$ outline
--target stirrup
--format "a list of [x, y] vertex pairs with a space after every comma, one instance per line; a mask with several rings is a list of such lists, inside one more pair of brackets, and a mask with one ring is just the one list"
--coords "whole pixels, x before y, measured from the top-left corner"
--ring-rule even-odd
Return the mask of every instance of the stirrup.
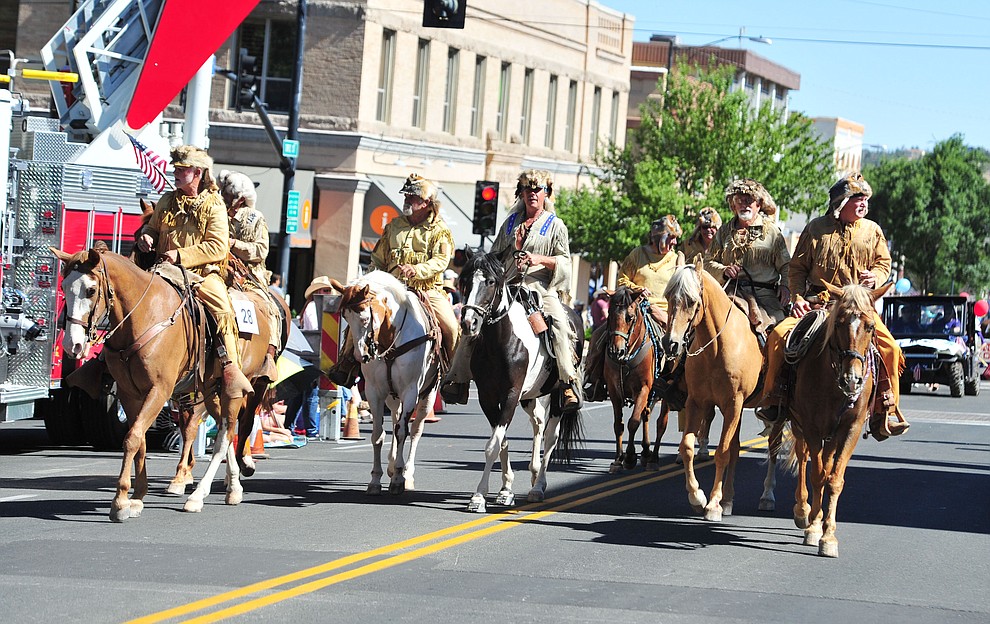
[[447, 382], [441, 386], [440, 391], [441, 396], [446, 403], [455, 404], [467, 404], [469, 396], [469, 383], [459, 382]]

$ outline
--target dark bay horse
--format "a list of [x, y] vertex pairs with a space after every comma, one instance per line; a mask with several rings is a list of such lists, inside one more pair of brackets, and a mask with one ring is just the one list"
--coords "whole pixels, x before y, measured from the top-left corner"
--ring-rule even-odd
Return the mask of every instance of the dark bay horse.
[[[658, 470], [660, 441], [667, 428], [669, 412], [666, 403], [655, 398], [651, 401], [651, 394], [658, 367], [662, 367], [664, 359], [660, 344], [662, 330], [649, 317], [649, 302], [641, 291], [622, 286], [611, 295], [606, 327], [606, 354], [603, 372], [613, 409], [616, 456], [609, 468], [611, 474], [623, 468], [630, 470], [636, 466], [635, 435], [642, 425], [642, 438], [641, 463], [649, 469]], [[651, 449], [649, 426], [650, 415], [656, 402], [661, 403], [655, 442]], [[628, 421], [628, 447], [623, 448], [623, 410], [625, 405], [632, 403], [632, 412]]]
[[[664, 292], [668, 302], [668, 332], [662, 341], [668, 358], [681, 360], [688, 391], [685, 409], [687, 422], [679, 449], [684, 465], [689, 504], [697, 512], [703, 512], [706, 520], [720, 521], [723, 515], [731, 515], [734, 492], [734, 472], [740, 449], [739, 429], [743, 407], [755, 407], [760, 397], [756, 394], [763, 356], [746, 314], [732, 302], [713, 277], [707, 274], [700, 259], [693, 265], [681, 266], [675, 271]], [[723, 416], [723, 427], [715, 455], [715, 476], [713, 488], [708, 499], [700, 487], [694, 472], [694, 440], [706, 416], [717, 405]], [[771, 433], [768, 472], [760, 509], [772, 509], [776, 457], [780, 438], [777, 430]]]
[[[837, 503], [844, 485], [844, 473], [866, 422], [875, 392], [878, 356], [873, 346], [875, 302], [890, 286], [870, 290], [858, 285], [848, 285], [841, 289], [831, 286], [832, 302], [825, 328], [811, 343], [807, 355], [796, 364], [796, 379], [790, 404], [794, 442], [790, 461], [798, 475], [794, 511], [795, 525], [805, 530], [804, 544], [818, 547], [821, 556], [837, 557], [836, 518]], [[808, 479], [811, 485], [809, 505]]]
[[[239, 504], [244, 493], [238, 476], [254, 474], [253, 460], [243, 447], [236, 450], [231, 442], [236, 431], [242, 444], [247, 440], [254, 422], [250, 416], [239, 420], [240, 414], [254, 415], [269, 380], [254, 373], [261, 368], [267, 351], [269, 323], [262, 321], [253, 339], [239, 341], [242, 369], [255, 388], [249, 397], [226, 399], [218, 390], [221, 368], [212, 350], [206, 350], [205, 312], [195, 318], [191, 312], [199, 304], [190, 296], [184, 296], [158, 275], [142, 270], [128, 259], [107, 251], [88, 250], [69, 255], [52, 247], [52, 252], [63, 262], [62, 285], [65, 296], [67, 326], [63, 344], [66, 355], [82, 360], [97, 341], [102, 342], [107, 368], [117, 384], [117, 397], [127, 416], [129, 428], [123, 443], [124, 457], [109, 517], [116, 522], [140, 516], [148, 489], [145, 434], [169, 397], [198, 395], [221, 427], [208, 471], [183, 508], [187, 511], [200, 511], [223, 459], [227, 460], [227, 504]], [[259, 317], [267, 313], [267, 306], [259, 298], [253, 305]], [[111, 329], [100, 338], [97, 329], [106, 321]], [[132, 465], [135, 479], [133, 497], [129, 497]]]
[[[535, 333], [527, 319], [527, 312], [513, 287], [506, 284], [503, 265], [492, 254], [476, 254], [470, 258], [459, 276], [458, 286], [464, 297], [461, 315], [462, 340], [474, 341], [471, 363], [472, 376], [478, 389], [480, 404], [492, 428], [492, 434], [485, 448], [486, 463], [479, 485], [468, 506], [468, 511], [485, 512], [491, 468], [498, 458], [502, 468], [502, 485], [496, 500], [497, 505], [512, 505], [514, 501], [512, 486], [514, 477], [509, 460], [506, 432], [518, 404], [529, 414], [533, 435], [530, 461], [531, 487], [526, 498], [532, 503], [544, 500], [547, 484], [546, 471], [555, 449], [559, 447], [559, 457], [567, 458], [581, 436], [580, 413], [562, 414], [556, 364], [551, 358], [543, 339]], [[568, 308], [573, 327], [582, 327], [580, 318]], [[578, 333], [580, 341], [576, 353], [583, 353], [583, 340]]]

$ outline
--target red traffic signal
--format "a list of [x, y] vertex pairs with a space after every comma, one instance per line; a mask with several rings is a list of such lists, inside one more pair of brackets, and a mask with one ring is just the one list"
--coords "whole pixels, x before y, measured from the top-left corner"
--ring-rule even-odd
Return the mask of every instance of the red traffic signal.
[[472, 233], [488, 236], [494, 234], [496, 227], [498, 194], [499, 190], [499, 183], [492, 181], [477, 181], [476, 186], [475, 203]]

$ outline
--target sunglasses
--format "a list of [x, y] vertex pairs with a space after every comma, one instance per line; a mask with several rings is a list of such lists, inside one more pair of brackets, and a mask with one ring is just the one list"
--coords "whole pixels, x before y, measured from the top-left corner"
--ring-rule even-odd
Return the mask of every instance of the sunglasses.
[[545, 192], [549, 191], [547, 186], [524, 186], [522, 191], [528, 191], [533, 193], [537, 193], [541, 191]]

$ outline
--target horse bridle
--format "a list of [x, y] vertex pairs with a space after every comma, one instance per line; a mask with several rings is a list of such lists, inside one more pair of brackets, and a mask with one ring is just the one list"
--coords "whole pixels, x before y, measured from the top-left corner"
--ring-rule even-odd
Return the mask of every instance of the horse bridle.
[[[617, 357], [612, 354], [613, 349], [607, 349], [607, 354], [610, 359], [620, 365], [625, 365], [633, 361], [645, 347], [648, 335], [648, 329], [643, 329], [641, 337], [638, 346], [631, 352], [622, 357]], [[646, 312], [642, 308], [643, 303], [646, 299], [645, 295], [641, 293], [630, 305], [636, 309], [636, 313], [644, 316], [644, 328], [648, 322], [645, 317]], [[610, 332], [612, 336], [624, 339], [628, 348], [632, 336], [633, 330], [626, 332], [622, 332], [612, 329]]]
[[[464, 310], [469, 310], [473, 311], [482, 319], [482, 323], [486, 325], [493, 325], [503, 319], [508, 313], [509, 309], [508, 305], [503, 306], [507, 289], [507, 285], [501, 280], [496, 280], [495, 289], [495, 293], [490, 301], [484, 306], [467, 303], [462, 303], [462, 315]], [[493, 308], [500, 313], [496, 316], [490, 316]]]
[[[838, 356], [837, 360], [834, 356], [831, 361], [832, 368], [836, 376], [836, 382], [840, 390], [844, 393], [851, 403], [855, 403], [862, 392], [862, 387], [859, 391], [852, 393], [846, 391], [841, 382], [842, 374], [841, 363], [848, 359], [854, 359], [859, 361], [863, 366], [866, 371], [864, 379], [872, 372], [873, 359], [868, 359], [868, 356], [853, 349], [840, 350], [830, 346], [830, 352]], [[869, 322], [865, 326], [871, 334], [875, 334], [875, 323]], [[870, 343], [872, 346], [872, 337]], [[863, 315], [867, 313], [859, 313]]]
[[[112, 285], [106, 275], [104, 260], [101, 256], [92, 273], [96, 276], [99, 285], [93, 307], [86, 319], [78, 319], [66, 314], [65, 320], [67, 324], [79, 325], [85, 328], [87, 339], [91, 345], [96, 345], [100, 341], [97, 335], [98, 327], [105, 321], [109, 321], [115, 295]], [[102, 299], [106, 299], [104, 314], [96, 321], [96, 312]], [[79, 271], [79, 263], [77, 263], [67, 272]], [[109, 336], [104, 336], [103, 341]]]

